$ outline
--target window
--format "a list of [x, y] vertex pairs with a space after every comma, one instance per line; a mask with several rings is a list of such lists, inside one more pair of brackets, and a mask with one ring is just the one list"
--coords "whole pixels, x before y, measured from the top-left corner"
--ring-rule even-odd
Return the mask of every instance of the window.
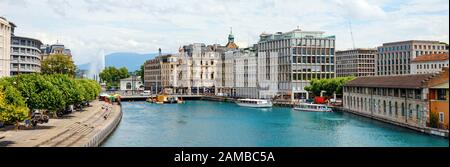
[[416, 119], [419, 120], [420, 118], [420, 106], [418, 105], [416, 105]]
[[401, 106], [401, 112], [402, 110], [401, 116], [405, 116], [405, 106], [403, 102]]
[[440, 123], [444, 123], [444, 115], [445, 117], [444, 112], [439, 112], [439, 121]]
[[126, 85], [126, 89], [131, 89], [131, 87], [132, 87], [130, 82], [129, 81]]
[[415, 99], [421, 99], [421, 90], [419, 89], [420, 90], [415, 90]]
[[409, 111], [408, 116], [409, 119], [412, 119], [413, 112], [411, 104], [409, 104], [408, 107]]
[[395, 113], [394, 112], [395, 116], [396, 118], [398, 114], [398, 106], [396, 101], [395, 104], [395, 109], [394, 107]]
[[435, 92], [437, 93], [437, 100], [447, 100], [446, 94], [446, 90], [444, 89], [439, 89]]

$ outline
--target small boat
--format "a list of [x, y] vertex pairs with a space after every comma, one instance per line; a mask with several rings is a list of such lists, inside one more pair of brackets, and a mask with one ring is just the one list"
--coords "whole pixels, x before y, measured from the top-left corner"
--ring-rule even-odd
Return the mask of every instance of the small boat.
[[332, 112], [332, 108], [328, 107], [327, 105], [317, 104], [304, 103], [300, 103], [294, 107], [294, 110], [304, 111], [311, 112]]
[[240, 106], [246, 107], [261, 108], [268, 108], [273, 106], [272, 102], [268, 100], [260, 99], [239, 99], [234, 102]]

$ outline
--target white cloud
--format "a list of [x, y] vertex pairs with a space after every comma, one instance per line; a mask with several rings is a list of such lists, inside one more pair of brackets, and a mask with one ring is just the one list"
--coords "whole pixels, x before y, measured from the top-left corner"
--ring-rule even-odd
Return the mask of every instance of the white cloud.
[[318, 0], [314, 1], [298, 0], [259, 0], [255, 1], [233, 0], [224, 1], [214, 0], [173, 0], [169, 1], [153, 0], [86, 0], [82, 1], [52, 0], [0, 0], [0, 14], [17, 24], [16, 34], [40, 39], [45, 43], [54, 43], [58, 40], [71, 48], [77, 64], [89, 62], [102, 48], [107, 53], [122, 51], [144, 53], [157, 52], [158, 48], [162, 48], [164, 52], [175, 52], [182, 45], [194, 42], [215, 43], [226, 44], [230, 26], [232, 25], [237, 44], [245, 46], [256, 43], [260, 34], [264, 32], [290, 31], [298, 26], [304, 30], [320, 30], [337, 36], [337, 48], [342, 49], [352, 47], [348, 23], [351, 19], [356, 47], [375, 47], [383, 42], [413, 39], [423, 39], [449, 41], [449, 9], [447, 0], [434, 0], [426, 1], [414, 0], [405, 2], [401, 0]]

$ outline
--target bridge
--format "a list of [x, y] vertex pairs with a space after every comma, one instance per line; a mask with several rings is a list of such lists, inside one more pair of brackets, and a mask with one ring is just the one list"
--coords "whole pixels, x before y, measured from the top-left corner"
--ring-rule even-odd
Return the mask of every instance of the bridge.
[[[155, 95], [146, 96], [140, 95], [122, 95], [121, 97], [121, 101], [144, 101], [149, 98], [154, 98], [157, 96]], [[173, 96], [184, 99], [185, 100], [196, 100], [200, 99], [205, 96], [203, 95], [171, 95], [169, 96]]]

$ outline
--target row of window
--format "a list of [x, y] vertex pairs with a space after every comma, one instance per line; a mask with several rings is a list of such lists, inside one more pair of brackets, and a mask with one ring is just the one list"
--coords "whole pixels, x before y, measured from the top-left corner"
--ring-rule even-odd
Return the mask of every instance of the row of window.
[[295, 47], [294, 46], [292, 54], [303, 55], [334, 55], [335, 53], [335, 49], [333, 48], [311, 48]]
[[[408, 117], [408, 119], [412, 119], [414, 115], [416, 116], [416, 120], [419, 120], [424, 116], [423, 109], [418, 103], [414, 106], [410, 103], [406, 103], [406, 104], [402, 102], [399, 107], [399, 103], [385, 100], [381, 100], [379, 99], [377, 100], [368, 98], [356, 97], [352, 97], [348, 96], [345, 98], [346, 102], [344, 102], [349, 108], [354, 109], [361, 111], [369, 111], [374, 112], [380, 114], [392, 116], [397, 117], [400, 115], [403, 117]], [[415, 110], [415, 114], [413, 113]]]
[[439, 64], [417, 64], [416, 67], [418, 69], [442, 69], [444, 67], [448, 67], [448, 62], [447, 64], [441, 63]]
[[401, 97], [404, 97], [417, 99], [421, 99], [422, 91], [421, 89], [413, 89], [393, 88], [373, 88], [353, 87], [344, 87], [344, 92], [350, 93], [369, 94], [377, 95], [382, 96]]
[[324, 56], [293, 56], [293, 63], [325, 63], [334, 63], [334, 57]]
[[[379, 52], [394, 51], [410, 51], [411, 49], [411, 45], [403, 45], [399, 46], [383, 47], [381, 47], [379, 48]], [[416, 49], [423, 50], [446, 50], [445, 46], [443, 45], [414, 45], [414, 50], [418, 50]]]

